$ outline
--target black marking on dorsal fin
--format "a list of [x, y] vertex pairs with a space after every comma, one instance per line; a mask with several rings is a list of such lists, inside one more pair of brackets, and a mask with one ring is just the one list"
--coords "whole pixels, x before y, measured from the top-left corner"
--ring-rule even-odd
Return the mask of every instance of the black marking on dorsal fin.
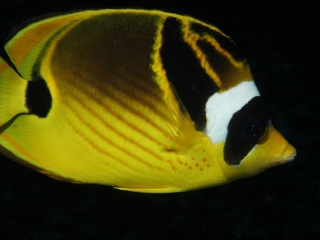
[[200, 35], [200, 36], [209, 35], [217, 41], [221, 47], [232, 55], [235, 60], [240, 62], [245, 60], [245, 57], [243, 53], [240, 48], [238, 48], [236, 44], [229, 38], [225, 36], [219, 32], [197, 23], [193, 23], [191, 26], [191, 31], [192, 31]]
[[201, 63], [190, 46], [183, 40], [182, 23], [177, 19], [173, 17], [168, 17], [165, 22], [162, 34], [163, 36], [163, 43], [160, 52], [164, 68], [166, 72], [168, 80], [173, 84], [180, 99], [187, 110], [192, 120], [195, 124], [197, 130], [203, 130], [206, 123], [206, 118], [205, 109], [208, 98], [218, 91], [218, 87], [201, 66]]
[[45, 81], [42, 77], [37, 74], [33, 74], [32, 81], [29, 81], [27, 86], [26, 95], [26, 105], [30, 112], [28, 113], [33, 114], [34, 114], [42, 118], [45, 118], [48, 114], [51, 108], [52, 104], [52, 97], [49, 89]]

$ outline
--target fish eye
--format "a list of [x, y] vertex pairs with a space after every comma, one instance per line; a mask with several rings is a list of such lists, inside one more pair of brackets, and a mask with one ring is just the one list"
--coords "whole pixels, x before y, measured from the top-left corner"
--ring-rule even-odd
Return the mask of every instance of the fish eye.
[[248, 141], [248, 142], [257, 143], [262, 141], [266, 135], [267, 131], [267, 127], [268, 125], [266, 120], [260, 116], [258, 115], [250, 115], [243, 120], [241, 126], [241, 133], [244, 139]]

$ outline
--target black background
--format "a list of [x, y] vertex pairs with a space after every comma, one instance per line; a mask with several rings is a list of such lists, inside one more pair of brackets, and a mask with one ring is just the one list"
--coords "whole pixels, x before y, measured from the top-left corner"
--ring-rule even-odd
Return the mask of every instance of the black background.
[[0, 160], [0, 239], [213, 239], [217, 240], [240, 239], [320, 239], [320, 213], [319, 124], [319, 29], [319, 9], [310, 1], [285, 0], [281, 1], [253, 1], [249, 0], [229, 1], [179, 1], [168, 3], [164, 1], [100, 1], [40, 0], [0, 0], [0, 42], [3, 43], [5, 38], [14, 27], [27, 19], [41, 14], [91, 8], [133, 8], [156, 9], [189, 15], [215, 25], [232, 38], [245, 53], [249, 61], [255, 80], [262, 95], [267, 98], [269, 109], [272, 113], [274, 126], [297, 148], [298, 155], [294, 162], [268, 170], [254, 177], [240, 180], [225, 186], [183, 193], [158, 195], [133, 193], [116, 190], [106, 186], [90, 185], [76, 185], [51, 179], [43, 175], [19, 165], [1, 155]]

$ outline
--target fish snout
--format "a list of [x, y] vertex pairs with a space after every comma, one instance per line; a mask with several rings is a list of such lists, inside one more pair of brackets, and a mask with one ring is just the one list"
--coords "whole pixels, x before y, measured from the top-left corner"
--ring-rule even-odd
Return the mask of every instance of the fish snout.
[[283, 164], [291, 162], [293, 159], [294, 161], [295, 156], [297, 155], [296, 150], [289, 142], [283, 151], [279, 159], [280, 159], [280, 164]]

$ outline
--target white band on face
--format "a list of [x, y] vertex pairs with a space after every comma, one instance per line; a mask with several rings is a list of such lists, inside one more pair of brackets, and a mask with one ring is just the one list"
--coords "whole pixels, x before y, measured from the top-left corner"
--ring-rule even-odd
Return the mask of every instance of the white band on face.
[[227, 132], [228, 125], [234, 113], [241, 109], [244, 105], [250, 101], [253, 97], [260, 96], [258, 89], [253, 81], [247, 81], [241, 83], [225, 92], [220, 93], [216, 93], [209, 98], [206, 105], [206, 113], [207, 123], [204, 132], [211, 140], [212, 143], [218, 143], [226, 140]]

